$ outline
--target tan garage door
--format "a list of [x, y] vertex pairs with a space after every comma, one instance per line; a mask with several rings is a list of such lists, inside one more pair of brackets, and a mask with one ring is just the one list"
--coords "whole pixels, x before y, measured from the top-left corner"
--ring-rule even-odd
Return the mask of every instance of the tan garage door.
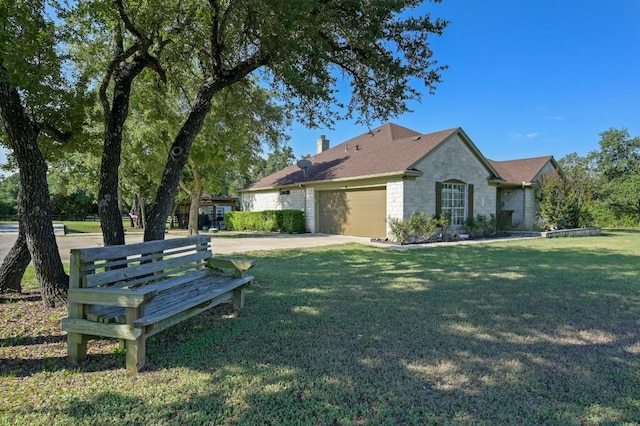
[[319, 232], [323, 233], [381, 238], [386, 237], [386, 188], [350, 190], [323, 191], [318, 193], [319, 221]]

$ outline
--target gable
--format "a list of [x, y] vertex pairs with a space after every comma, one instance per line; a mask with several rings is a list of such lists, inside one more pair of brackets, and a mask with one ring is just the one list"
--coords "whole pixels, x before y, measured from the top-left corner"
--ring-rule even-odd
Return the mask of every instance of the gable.
[[553, 156], [544, 156], [542, 157], [537, 157], [514, 160], [500, 161], [488, 160], [507, 183], [516, 184], [520, 184], [525, 183], [529, 184], [538, 181], [542, 174], [549, 172], [556, 172], [561, 173], [558, 165]]

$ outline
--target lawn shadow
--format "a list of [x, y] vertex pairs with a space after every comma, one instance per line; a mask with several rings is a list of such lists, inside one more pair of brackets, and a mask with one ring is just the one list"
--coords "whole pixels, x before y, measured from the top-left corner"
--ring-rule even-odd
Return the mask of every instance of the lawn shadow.
[[247, 385], [244, 401], [249, 407], [240, 417], [249, 421], [257, 416], [274, 423], [318, 416], [322, 423], [363, 422], [475, 421], [541, 423], [571, 423], [590, 415], [630, 420], [639, 413], [637, 375], [640, 349], [637, 320], [640, 316], [637, 257], [610, 251], [565, 248], [540, 250], [521, 246], [492, 245], [405, 252], [354, 246], [324, 250], [261, 253], [254, 270], [257, 279], [247, 297], [247, 308], [236, 317], [209, 317], [184, 344], [189, 347], [187, 357], [183, 349], [163, 354], [157, 368], [180, 366], [210, 372], [212, 388], [232, 373], [255, 385]]
[[[230, 304], [220, 306], [150, 338], [147, 345], [148, 369], [135, 379], [148, 383], [148, 392], [164, 384], [163, 372], [179, 369], [207, 376], [207, 386], [165, 404], [148, 404], [141, 398], [100, 391], [94, 397], [70, 400], [59, 412], [86, 424], [106, 415], [122, 421], [171, 423], [175, 414], [177, 422], [226, 423], [299, 424], [530, 424], [631, 423], [640, 417], [639, 353], [640, 273], [637, 257], [612, 249], [541, 240], [524, 243], [502, 243], [400, 251], [351, 244], [326, 248], [255, 252], [254, 282], [249, 288], [244, 309], [236, 313]], [[90, 355], [86, 364], [123, 369], [124, 354]], [[95, 371], [81, 366], [80, 372]]]

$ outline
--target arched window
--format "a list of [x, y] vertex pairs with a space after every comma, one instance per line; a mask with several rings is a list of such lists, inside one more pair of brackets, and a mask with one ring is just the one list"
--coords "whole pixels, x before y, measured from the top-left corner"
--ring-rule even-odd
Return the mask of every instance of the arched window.
[[473, 185], [455, 180], [448, 180], [450, 181], [436, 183], [436, 216], [444, 215], [449, 217], [451, 226], [458, 227], [464, 225], [467, 217], [473, 216]]

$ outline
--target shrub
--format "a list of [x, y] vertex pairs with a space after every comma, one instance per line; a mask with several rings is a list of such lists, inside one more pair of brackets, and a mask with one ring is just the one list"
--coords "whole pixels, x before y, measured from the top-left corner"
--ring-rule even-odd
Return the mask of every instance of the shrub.
[[265, 232], [276, 232], [299, 233], [305, 232], [305, 223], [304, 212], [296, 210], [266, 210], [268, 211], [250, 212], [239, 212], [237, 211], [225, 213], [224, 220], [225, 229], [230, 230], [242, 231], [247, 230]]
[[401, 243], [417, 241], [423, 241], [427, 240], [438, 226], [446, 226], [447, 220], [446, 218], [437, 219], [432, 216], [428, 216], [423, 212], [412, 212], [408, 219], [404, 220], [389, 217], [388, 220], [390, 230], [390, 234], [394, 241]]
[[390, 231], [391, 236], [393, 240], [400, 243], [404, 243], [408, 242], [411, 233], [410, 228], [406, 222], [400, 219], [394, 218], [389, 217], [388, 220]]
[[490, 214], [489, 216], [478, 214], [475, 219], [474, 222], [476, 229], [476, 236], [487, 237], [496, 235], [497, 231], [497, 222], [496, 218], [494, 214]]
[[437, 226], [437, 220], [433, 216], [429, 216], [422, 212], [413, 212], [410, 216], [408, 222], [408, 226], [412, 237], [419, 239], [427, 239], [433, 232]]

